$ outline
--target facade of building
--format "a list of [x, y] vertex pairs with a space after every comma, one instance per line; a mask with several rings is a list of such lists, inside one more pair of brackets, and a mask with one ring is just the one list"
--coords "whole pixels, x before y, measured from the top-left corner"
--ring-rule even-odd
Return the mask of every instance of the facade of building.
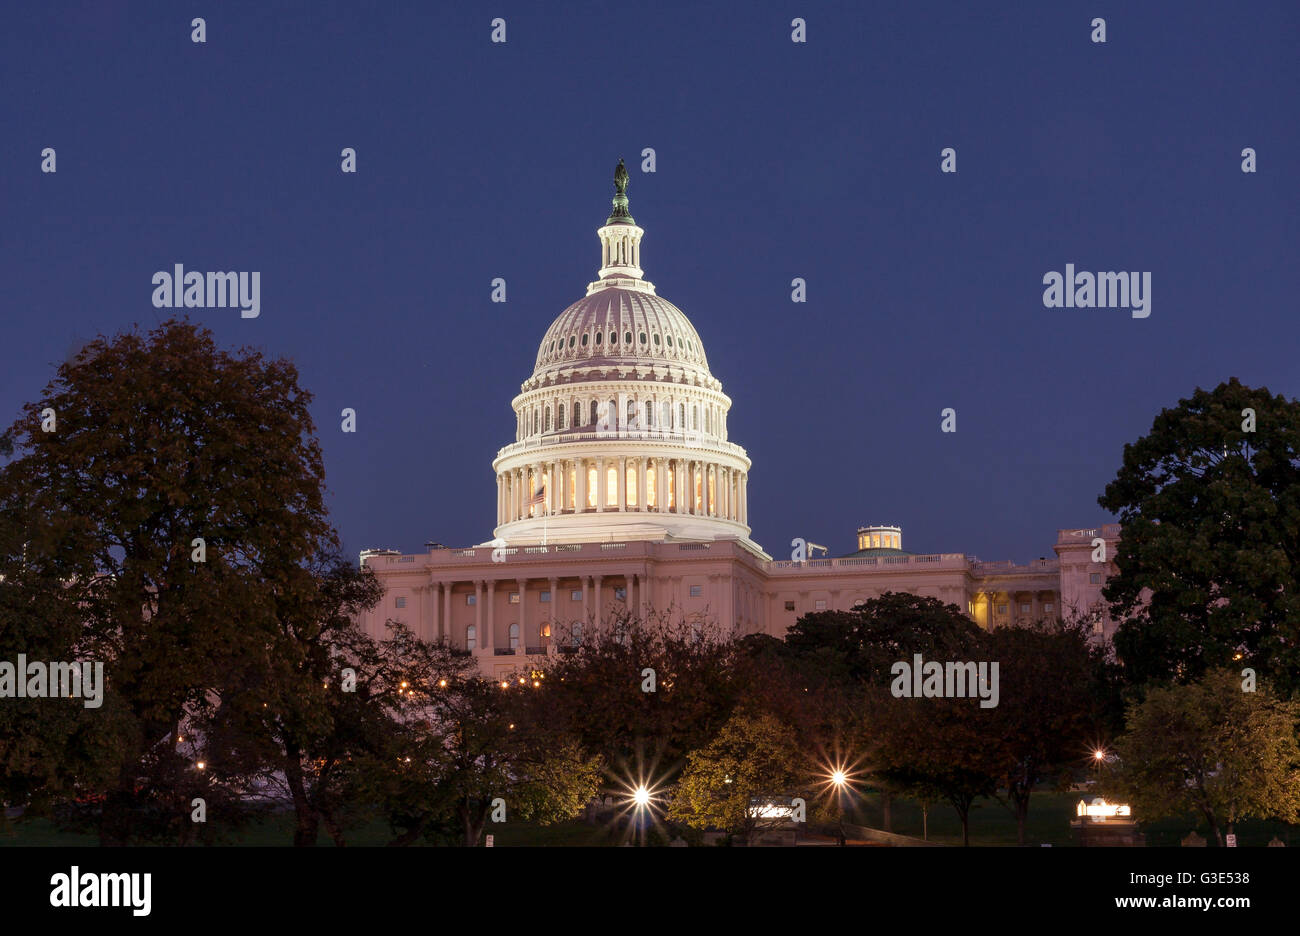
[[435, 546], [418, 555], [367, 549], [361, 559], [386, 585], [384, 600], [361, 620], [368, 631], [380, 637], [388, 620], [402, 620], [420, 636], [474, 652], [486, 674], [509, 673], [618, 614], [665, 612], [715, 620], [726, 629], [779, 636], [803, 613], [846, 608], [887, 591], [905, 591], [957, 604], [984, 628], [1073, 611], [1095, 614], [1098, 635], [1114, 629], [1100, 605], [1100, 590], [1112, 563], [1093, 561], [1099, 539], [1112, 557], [1119, 525], [1057, 532], [1056, 557], [1027, 563], [981, 562], [962, 553], [914, 554], [903, 550], [900, 526], [861, 527], [858, 552], [839, 558], [774, 559], [750, 538], [747, 503], [748, 456], [728, 438], [727, 417], [732, 402], [710, 371], [701, 339], [681, 309], [659, 296], [640, 268], [642, 230], [628, 212], [627, 174], [620, 160], [612, 212], [599, 231], [602, 267], [582, 298], [560, 313], [541, 339], [534, 372], [514, 399], [515, 439], [496, 455], [497, 521], [492, 541], [466, 549]]

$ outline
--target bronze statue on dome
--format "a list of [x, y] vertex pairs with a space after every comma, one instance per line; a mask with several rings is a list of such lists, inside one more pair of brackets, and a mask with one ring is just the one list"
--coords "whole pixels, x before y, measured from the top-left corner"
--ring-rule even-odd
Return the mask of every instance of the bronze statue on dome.
[[625, 195], [629, 179], [629, 175], [627, 171], [622, 158], [621, 157], [615, 171], [614, 179], [616, 194], [621, 195]]

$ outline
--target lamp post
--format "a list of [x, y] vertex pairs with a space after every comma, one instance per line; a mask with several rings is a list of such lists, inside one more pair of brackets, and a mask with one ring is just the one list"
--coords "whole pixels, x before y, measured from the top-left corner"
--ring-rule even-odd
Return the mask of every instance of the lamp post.
[[638, 785], [633, 792], [632, 801], [635, 807], [634, 818], [638, 831], [638, 842], [640, 847], [644, 847], [644, 828], [645, 812], [651, 801], [651, 795], [648, 789], [643, 785]]
[[842, 769], [837, 768], [830, 774], [830, 780], [835, 790], [837, 805], [838, 837], [838, 846], [846, 846], [846, 838], [844, 828], [844, 806], [843, 799], [847, 782], [847, 776]]

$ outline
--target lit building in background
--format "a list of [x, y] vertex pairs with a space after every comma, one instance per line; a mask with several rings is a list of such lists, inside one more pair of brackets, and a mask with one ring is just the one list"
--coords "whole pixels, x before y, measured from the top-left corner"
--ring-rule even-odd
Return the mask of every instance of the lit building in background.
[[493, 541], [460, 550], [435, 544], [421, 554], [366, 549], [360, 558], [385, 584], [385, 597], [361, 622], [370, 633], [381, 637], [387, 620], [401, 620], [422, 637], [474, 652], [486, 674], [510, 672], [624, 610], [638, 615], [664, 610], [781, 637], [802, 613], [845, 609], [887, 591], [910, 592], [958, 605], [983, 628], [1075, 612], [1093, 614], [1098, 635], [1113, 632], [1099, 593], [1112, 564], [1091, 561], [1098, 537], [1113, 557], [1119, 525], [1057, 532], [1056, 557], [1027, 563], [981, 562], [963, 553], [916, 554], [904, 551], [899, 526], [859, 527], [857, 552], [839, 558], [775, 559], [750, 539], [747, 503], [749, 457], [726, 431], [731, 401], [711, 372], [700, 336], [682, 311], [659, 295], [641, 271], [642, 230], [628, 212], [627, 173], [620, 161], [612, 213], [598, 231], [602, 265], [584, 297], [561, 312], [542, 337], [534, 371], [514, 399], [515, 439], [496, 455], [497, 515]]

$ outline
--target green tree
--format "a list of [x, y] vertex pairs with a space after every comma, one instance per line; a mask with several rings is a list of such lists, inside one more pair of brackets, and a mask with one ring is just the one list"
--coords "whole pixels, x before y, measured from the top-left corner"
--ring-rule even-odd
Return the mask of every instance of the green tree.
[[[62, 759], [59, 765], [32, 763], [30, 727], [9, 722], [0, 729], [5, 790], [38, 797], [61, 789], [98, 804], [100, 842], [119, 845], [156, 834], [150, 816], [165, 813], [172, 824], [189, 819], [176, 814], [174, 781], [191, 769], [178, 743], [185, 720], [207, 718], [227, 687], [253, 683], [276, 639], [275, 602], [312, 589], [310, 559], [338, 546], [323, 504], [323, 468], [308, 405], [293, 364], [249, 351], [233, 355], [218, 349], [209, 330], [171, 319], [144, 336], [134, 332], [92, 342], [60, 367], [39, 401], [30, 403], [7, 433], [17, 455], [0, 470], [0, 572], [7, 594], [0, 604], [0, 644], [16, 654], [32, 646], [54, 658], [104, 661], [108, 687], [103, 708], [64, 720], [45, 719], [47, 757]], [[54, 643], [33, 644], [45, 624]]]
[[707, 746], [688, 755], [686, 766], [673, 791], [667, 817], [697, 829], [719, 829], [747, 838], [757, 830], [786, 820], [763, 816], [760, 810], [763, 805], [801, 791], [806, 781], [806, 771], [802, 767], [794, 732], [771, 716], [738, 711], [730, 718]]
[[1241, 676], [1230, 670], [1215, 670], [1191, 684], [1152, 689], [1143, 701], [1130, 706], [1126, 732], [1116, 744], [1121, 764], [1116, 778], [1120, 793], [1129, 799], [1136, 815], [1145, 820], [1190, 813], [1204, 817], [1219, 844], [1223, 846], [1223, 827], [1231, 834], [1237, 822], [1246, 818], [1275, 818], [1289, 822], [1300, 821], [1300, 750], [1296, 733], [1300, 725], [1300, 704], [1277, 698], [1261, 686], [1252, 692], [1244, 691]]
[[1123, 465], [1098, 502], [1119, 516], [1123, 531], [1114, 560], [1119, 568], [1103, 590], [1114, 617], [1121, 622], [1113, 642], [1133, 682], [1194, 679], [1211, 668], [1239, 663], [1269, 675], [1283, 692], [1300, 689], [1300, 403], [1232, 379], [1209, 392], [1200, 390], [1157, 416], [1148, 435], [1124, 447]]

